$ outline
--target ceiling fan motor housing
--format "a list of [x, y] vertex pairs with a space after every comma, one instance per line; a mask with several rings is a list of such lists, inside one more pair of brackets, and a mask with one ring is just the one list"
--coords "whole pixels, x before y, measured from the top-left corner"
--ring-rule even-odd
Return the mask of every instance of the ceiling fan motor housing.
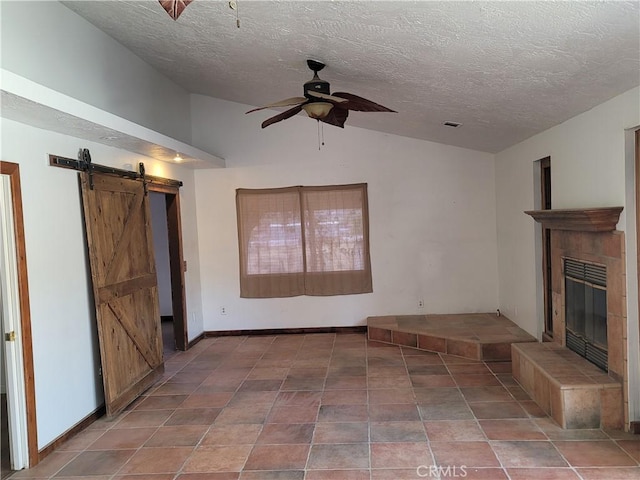
[[311, 101], [321, 101], [323, 100], [316, 97], [313, 97], [307, 94], [308, 91], [312, 91], [329, 95], [330, 93], [330, 86], [329, 82], [322, 80], [316, 75], [314, 75], [314, 78], [304, 84], [304, 95]]

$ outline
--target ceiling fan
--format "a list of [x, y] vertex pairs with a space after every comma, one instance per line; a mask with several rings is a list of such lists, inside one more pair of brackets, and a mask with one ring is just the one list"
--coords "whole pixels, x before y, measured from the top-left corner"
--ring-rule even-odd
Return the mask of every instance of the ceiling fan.
[[343, 128], [349, 114], [349, 110], [367, 112], [395, 112], [395, 111], [364, 98], [345, 92], [330, 93], [330, 83], [318, 78], [318, 72], [324, 68], [325, 64], [312, 60], [307, 60], [307, 65], [314, 73], [313, 78], [304, 84], [304, 96], [291, 98], [279, 101], [250, 110], [245, 113], [250, 113], [264, 109], [276, 107], [294, 106], [289, 109], [262, 122], [262, 129], [293, 116], [304, 110], [310, 118]]

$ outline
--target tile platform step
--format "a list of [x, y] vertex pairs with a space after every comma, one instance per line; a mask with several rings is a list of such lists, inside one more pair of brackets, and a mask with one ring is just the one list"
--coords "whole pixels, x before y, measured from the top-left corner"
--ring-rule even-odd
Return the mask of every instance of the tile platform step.
[[473, 313], [471, 314], [446, 314], [383, 316], [367, 317], [367, 328], [369, 340], [418, 349], [458, 356], [481, 361], [507, 361], [511, 359], [511, 343], [536, 342], [535, 338], [523, 330], [506, 317], [488, 313]]
[[539, 406], [564, 429], [623, 428], [623, 406], [622, 383], [572, 351], [554, 342], [518, 344], [512, 345], [512, 374], [514, 378]]

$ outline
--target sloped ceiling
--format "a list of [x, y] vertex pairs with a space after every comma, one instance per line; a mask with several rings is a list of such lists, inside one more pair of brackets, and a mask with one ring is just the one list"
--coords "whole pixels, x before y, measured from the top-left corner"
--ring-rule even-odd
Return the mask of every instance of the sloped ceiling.
[[[190, 92], [255, 106], [302, 94], [302, 84], [313, 76], [305, 62], [309, 57], [327, 64], [320, 76], [331, 83], [332, 91], [346, 91], [360, 95], [398, 111], [398, 113], [351, 113], [347, 125], [496, 153], [640, 84], [640, 3], [636, 1], [500, 2], [468, 1], [237, 1], [240, 28], [236, 28], [236, 11], [230, 9], [227, 1], [193, 0], [176, 22], [169, 17], [157, 1], [108, 1], [69, 1], [63, 3]], [[267, 110], [254, 114], [256, 127], [276, 111]], [[287, 133], [286, 121], [267, 127]], [[463, 124], [457, 128], [443, 126], [445, 120]]]

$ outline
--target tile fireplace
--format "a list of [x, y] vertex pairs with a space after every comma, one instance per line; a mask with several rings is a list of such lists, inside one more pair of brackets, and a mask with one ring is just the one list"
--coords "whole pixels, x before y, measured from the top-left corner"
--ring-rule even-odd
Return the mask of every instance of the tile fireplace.
[[624, 424], [628, 425], [627, 331], [624, 232], [615, 230], [622, 207], [564, 210], [549, 210], [525, 212], [551, 230], [551, 240], [553, 336], [552, 341], [563, 347], [572, 349], [602, 369], [612, 378], [622, 383]]

